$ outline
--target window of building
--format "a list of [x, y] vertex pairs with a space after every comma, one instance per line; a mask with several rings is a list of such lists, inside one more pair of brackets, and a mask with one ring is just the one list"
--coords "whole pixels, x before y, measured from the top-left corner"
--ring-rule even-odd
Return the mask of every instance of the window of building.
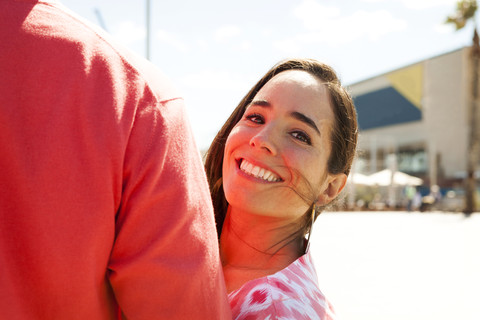
[[423, 173], [427, 172], [428, 168], [428, 162], [427, 153], [423, 150], [404, 150], [397, 153], [398, 165], [398, 170], [403, 172], [412, 173]]

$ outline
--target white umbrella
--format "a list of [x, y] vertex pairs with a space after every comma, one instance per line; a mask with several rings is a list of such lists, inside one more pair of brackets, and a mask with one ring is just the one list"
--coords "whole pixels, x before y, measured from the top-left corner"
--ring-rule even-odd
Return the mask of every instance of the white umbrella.
[[[396, 185], [406, 186], [407, 185], [417, 186], [423, 184], [423, 180], [419, 178], [415, 177], [399, 171], [395, 171], [393, 175], [393, 184]], [[375, 173], [368, 176], [368, 178], [373, 185], [386, 186], [392, 185], [392, 172], [390, 169], [386, 169]]]
[[372, 183], [370, 178], [369, 177], [369, 176], [359, 173], [354, 173], [349, 176], [352, 183], [358, 185], [365, 185], [370, 186], [368, 185], [372, 185], [375, 183]]

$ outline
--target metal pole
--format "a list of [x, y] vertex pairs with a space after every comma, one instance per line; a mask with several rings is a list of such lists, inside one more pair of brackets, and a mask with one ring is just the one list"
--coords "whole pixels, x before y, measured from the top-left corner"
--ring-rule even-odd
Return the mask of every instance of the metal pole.
[[99, 9], [97, 8], [95, 8], [94, 11], [96, 15], [98, 21], [100, 25], [104, 30], [108, 31], [108, 29], [107, 29], [105, 24], [101, 13]]
[[151, 34], [150, 29], [150, 9], [151, 5], [150, 0], [147, 0], [146, 3], [146, 59], [149, 60], [150, 60], [150, 40]]

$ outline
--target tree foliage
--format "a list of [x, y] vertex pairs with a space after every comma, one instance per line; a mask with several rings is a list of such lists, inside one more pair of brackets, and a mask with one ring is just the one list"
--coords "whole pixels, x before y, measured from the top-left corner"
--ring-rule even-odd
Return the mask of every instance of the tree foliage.
[[457, 2], [457, 7], [455, 13], [447, 17], [446, 23], [453, 23], [458, 31], [463, 28], [470, 19], [475, 20], [475, 14], [478, 8], [476, 0], [462, 0]]

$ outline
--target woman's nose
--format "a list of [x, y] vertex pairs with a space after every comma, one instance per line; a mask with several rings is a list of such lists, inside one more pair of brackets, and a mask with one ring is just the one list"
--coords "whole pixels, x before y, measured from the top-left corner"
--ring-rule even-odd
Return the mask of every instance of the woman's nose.
[[259, 148], [273, 155], [276, 155], [278, 151], [278, 148], [275, 141], [274, 131], [266, 127], [264, 127], [264, 128], [255, 134], [250, 140], [250, 146], [257, 148]]

